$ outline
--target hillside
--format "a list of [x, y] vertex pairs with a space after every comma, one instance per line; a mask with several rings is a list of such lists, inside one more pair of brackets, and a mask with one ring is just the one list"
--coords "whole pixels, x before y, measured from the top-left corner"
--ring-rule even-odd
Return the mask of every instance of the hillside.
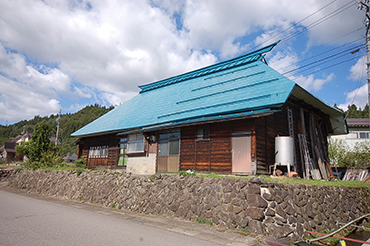
[[[61, 115], [60, 125], [59, 138], [58, 138], [66, 152], [77, 152], [77, 147], [73, 143], [78, 139], [70, 136], [70, 134], [101, 116], [109, 111], [114, 108], [113, 106], [109, 107], [110, 108], [96, 104], [88, 106], [75, 113], [71, 114], [69, 113]], [[6, 126], [0, 125], [0, 146], [2, 146], [5, 142], [9, 141], [16, 136], [20, 134], [25, 130], [33, 130], [37, 123], [44, 121], [52, 127], [54, 133], [56, 133], [57, 115], [51, 115], [43, 117], [36, 116], [31, 120], [23, 120], [14, 124]]]

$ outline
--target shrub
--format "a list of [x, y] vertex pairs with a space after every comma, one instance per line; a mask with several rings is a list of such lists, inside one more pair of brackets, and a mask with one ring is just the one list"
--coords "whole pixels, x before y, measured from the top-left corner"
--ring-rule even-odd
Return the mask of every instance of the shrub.
[[86, 168], [86, 161], [84, 156], [82, 156], [82, 157], [75, 161], [75, 166], [78, 168]]
[[328, 151], [329, 149], [329, 156], [331, 163], [337, 165], [341, 167], [370, 167], [370, 143], [359, 143], [355, 145], [353, 149], [348, 148], [345, 143], [341, 140], [329, 140]]

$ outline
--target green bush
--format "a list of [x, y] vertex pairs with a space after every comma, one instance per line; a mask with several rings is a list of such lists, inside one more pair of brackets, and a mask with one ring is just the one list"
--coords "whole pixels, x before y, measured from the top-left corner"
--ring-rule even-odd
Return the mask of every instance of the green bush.
[[370, 167], [370, 143], [366, 142], [356, 144], [353, 149], [348, 148], [345, 143], [341, 140], [329, 140], [328, 147], [329, 152], [329, 156], [331, 164], [340, 166], [341, 167]]
[[75, 161], [75, 166], [78, 168], [84, 168], [85, 170], [86, 166], [86, 161], [84, 156], [82, 156], [82, 157]]

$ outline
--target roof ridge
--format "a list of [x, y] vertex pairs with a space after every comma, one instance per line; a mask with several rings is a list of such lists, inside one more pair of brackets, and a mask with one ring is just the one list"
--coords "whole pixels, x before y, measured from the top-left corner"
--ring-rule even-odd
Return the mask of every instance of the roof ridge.
[[235, 58], [218, 63], [205, 67], [192, 71], [179, 75], [162, 80], [158, 81], [148, 84], [140, 86], [138, 87], [141, 89], [140, 93], [146, 92], [152, 90], [183, 81], [194, 78], [221, 71], [232, 68], [259, 60], [263, 58], [264, 54], [272, 50], [280, 41], [274, 43], [252, 52], [243, 55]]

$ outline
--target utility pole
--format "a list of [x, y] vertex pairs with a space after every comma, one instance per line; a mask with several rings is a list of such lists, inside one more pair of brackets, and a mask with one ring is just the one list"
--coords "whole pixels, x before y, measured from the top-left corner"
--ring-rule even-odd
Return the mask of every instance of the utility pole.
[[368, 91], [368, 95], [369, 115], [369, 129], [370, 127], [370, 34], [369, 30], [370, 26], [370, 15], [369, 4], [369, 0], [363, 0], [358, 2], [360, 10], [365, 9], [366, 13], [365, 12], [366, 20], [365, 18], [366, 36], [366, 40], [367, 60], [367, 64], [366, 62], [367, 67], [367, 71]]
[[58, 143], [58, 138], [59, 130], [61, 115], [61, 111], [63, 109], [60, 109], [60, 111], [59, 111], [57, 119], [56, 118], [57, 124], [57, 129], [56, 134], [55, 145], [59, 144]]

